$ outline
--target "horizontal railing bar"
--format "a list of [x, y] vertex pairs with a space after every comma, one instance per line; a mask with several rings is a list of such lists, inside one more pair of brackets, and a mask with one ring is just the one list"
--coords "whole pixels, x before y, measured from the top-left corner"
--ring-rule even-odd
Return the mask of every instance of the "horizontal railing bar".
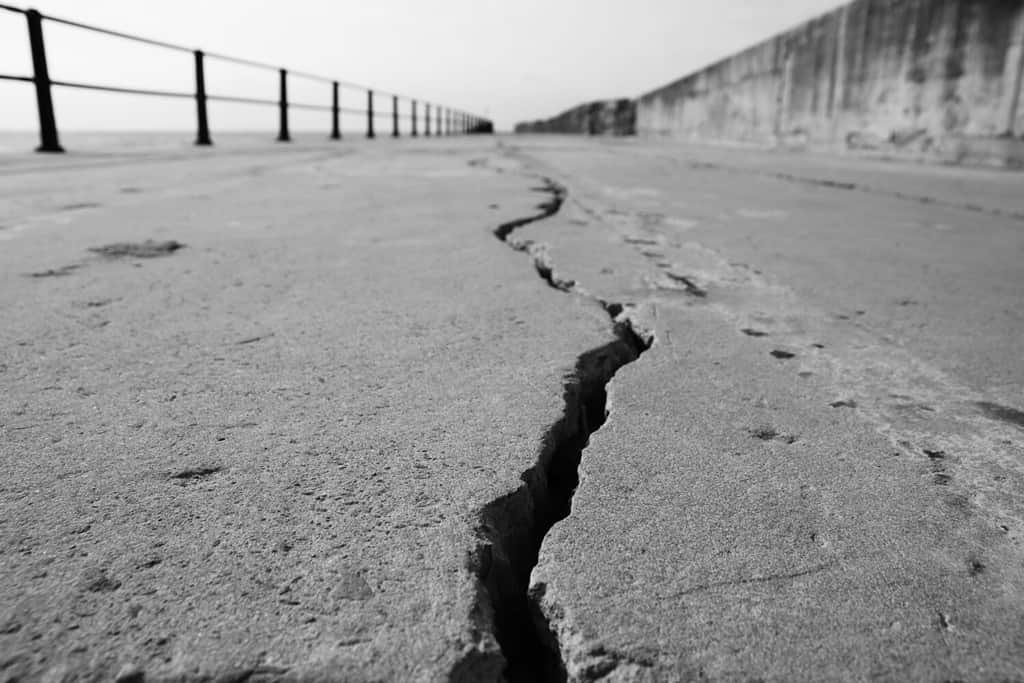
[[[180, 52], [196, 52], [194, 48], [126, 33], [82, 23], [50, 14], [41, 14], [42, 17], [54, 23], [133, 41]], [[408, 101], [415, 101], [436, 106], [431, 102], [409, 95], [377, 89], [364, 84], [338, 80], [307, 72], [288, 70], [288, 75], [322, 83], [337, 83], [340, 87], [366, 91], [371, 90], [382, 97], [396, 97]], [[206, 57], [234, 63], [238, 65], [271, 71], [279, 71], [283, 68], [265, 62], [213, 52], [204, 52]], [[25, 14], [28, 10], [21, 7], [0, 3], [0, 9]], [[113, 88], [105, 88], [113, 92], [129, 91]], [[83, 87], [81, 84], [70, 87]], [[160, 94], [154, 90], [152, 94]]]
[[[205, 98], [211, 101], [215, 101], [272, 106], [277, 106], [281, 103], [277, 100], [245, 97], [241, 96], [221, 95], [208, 94]], [[330, 111], [334, 108], [329, 105], [319, 105], [289, 101], [288, 104], [289, 108], [295, 108], [324, 111]], [[338, 110], [345, 113], [365, 115], [368, 110], [341, 106]], [[392, 118], [391, 110], [386, 111], [375, 110], [374, 114], [375, 118]], [[410, 114], [400, 113], [398, 118], [407, 120], [412, 118]]]
[[288, 70], [288, 76], [325, 83], [339, 82], [339, 86], [345, 86], [349, 88], [366, 90], [368, 88], [359, 84], [349, 83], [306, 72]]
[[248, 104], [271, 105], [276, 106], [280, 103], [276, 100], [267, 99], [225, 95], [207, 95], [207, 100]]
[[55, 80], [49, 82], [55, 86], [60, 86], [80, 89], [140, 95], [157, 96], [180, 98], [193, 98], [195, 93], [187, 93], [170, 91], [121, 87], [101, 85]]
[[[367, 137], [374, 137], [374, 122], [392, 120], [393, 137], [400, 136], [400, 122], [411, 123], [411, 134], [416, 136], [418, 122], [422, 119], [427, 130], [435, 121], [437, 135], [464, 132], [476, 132], [470, 126], [491, 127], [490, 122], [458, 109], [348, 81], [343, 81], [304, 71], [292, 71], [264, 62], [217, 53], [208, 53], [179, 44], [149, 38], [50, 15], [0, 2], [0, 10], [21, 14], [27, 17], [29, 36], [32, 51], [34, 76], [0, 74], [0, 81], [13, 81], [34, 83], [36, 87], [40, 122], [41, 152], [62, 152], [57, 133], [50, 90], [51, 86], [72, 88], [112, 93], [196, 100], [198, 128], [196, 145], [211, 145], [206, 106], [207, 100], [280, 107], [280, 129], [278, 141], [289, 142], [288, 121], [288, 108], [333, 113], [331, 139], [339, 139], [339, 113], [368, 116]], [[71, 81], [51, 80], [48, 73], [42, 27], [43, 20], [83, 30], [178, 52], [193, 53], [195, 64], [196, 90], [187, 92], [137, 87], [128, 87]], [[205, 88], [203, 64], [207, 58], [270, 71], [279, 71], [279, 97], [274, 99], [225, 95], [208, 95]], [[332, 97], [331, 105], [307, 102], [289, 102], [287, 92], [288, 76], [331, 85]], [[342, 89], [363, 91], [368, 95], [366, 109], [341, 106], [340, 95]], [[417, 105], [425, 106], [422, 118], [417, 112]], [[389, 108], [385, 102], [389, 99], [393, 100]]]
[[304, 103], [299, 103], [289, 100], [288, 105], [289, 108], [293, 108], [310, 110], [331, 111], [333, 108], [329, 105], [319, 105]]
[[147, 38], [95, 26], [44, 14], [43, 18], [47, 20], [73, 27], [121, 38], [128, 40], [142, 43], [177, 51], [192, 53], [194, 49], [185, 46]]
[[[276, 65], [249, 59], [235, 57], [218, 53], [204, 52], [204, 56], [208, 59], [212, 59], [265, 70], [278, 71], [282, 68]], [[287, 70], [289, 76], [327, 83], [337, 82], [340, 86], [364, 90], [369, 88], [358, 84], [341, 81], [323, 76], [302, 71]]]
[[[57, 17], [43, 13], [42, 18], [55, 22], [78, 28], [181, 52], [194, 52], [195, 48], [139, 36]], [[340, 86], [367, 91], [372, 90], [377, 94], [388, 97], [396, 96], [402, 99], [411, 101], [417, 98], [406, 95], [377, 89], [362, 84], [334, 79], [308, 72], [288, 70], [289, 75], [319, 82], [328, 83], [338, 82]], [[205, 57], [260, 69], [277, 71], [284, 67], [263, 62], [212, 52], [204, 52]], [[4, 5], [0, 5], [5, 8], [24, 13], [21, 9]]]
[[281, 67], [266, 63], [248, 59], [229, 56], [218, 53], [204, 52], [204, 56], [208, 59], [218, 60], [255, 68], [274, 71], [279, 71]]
[[[52, 80], [50, 84], [57, 86], [118, 93], [179, 98], [194, 98], [194, 93], [110, 86], [56, 80]], [[275, 106], [280, 105], [277, 100], [224, 95], [208, 94], [206, 98], [213, 101], [229, 102]], [[287, 106], [302, 109], [324, 111], [332, 111], [332, 106], [295, 102], [290, 101]], [[34, 82], [32, 77], [0, 74], [0, 80], [7, 80], [27, 82]], [[348, 107], [339, 107], [339, 111], [354, 114], [365, 114], [367, 110]], [[393, 115], [391, 111], [376, 111], [374, 117], [389, 118]], [[398, 118], [407, 120], [412, 118], [410, 114], [400, 113]]]

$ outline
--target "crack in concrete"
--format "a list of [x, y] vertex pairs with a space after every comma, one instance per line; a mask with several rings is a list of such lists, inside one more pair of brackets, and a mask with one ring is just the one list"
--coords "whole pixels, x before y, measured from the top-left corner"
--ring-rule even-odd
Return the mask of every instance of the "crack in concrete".
[[567, 194], [566, 188], [546, 177], [544, 186], [535, 189], [551, 193], [551, 199], [538, 206], [540, 214], [507, 222], [493, 230], [496, 238], [531, 257], [539, 276], [550, 286], [563, 292], [587, 297], [600, 305], [612, 321], [613, 341], [580, 354], [564, 385], [564, 411], [562, 417], [546, 431], [536, 464], [521, 474], [519, 488], [487, 504], [480, 512], [479, 545], [470, 556], [469, 567], [480, 581], [474, 614], [485, 640], [494, 637], [501, 653], [472, 650], [451, 670], [450, 681], [475, 680], [500, 675], [511, 681], [566, 681], [567, 673], [561, 646], [538, 605], [544, 587], [531, 592], [530, 579], [547, 532], [571, 513], [571, 502], [579, 481], [579, 463], [592, 435], [608, 420], [607, 386], [620, 368], [635, 361], [654, 343], [654, 335], [635, 326], [623, 304], [605, 301], [588, 294], [573, 281], [557, 277], [544, 245], [512, 237], [515, 229], [558, 213]]
[[543, 178], [545, 185], [532, 188], [530, 190], [551, 193], [551, 199], [536, 206], [540, 213], [516, 219], [501, 224], [493, 232], [498, 239], [504, 242], [517, 229], [523, 226], [549, 217], [559, 211], [568, 193], [564, 187], [548, 178]]

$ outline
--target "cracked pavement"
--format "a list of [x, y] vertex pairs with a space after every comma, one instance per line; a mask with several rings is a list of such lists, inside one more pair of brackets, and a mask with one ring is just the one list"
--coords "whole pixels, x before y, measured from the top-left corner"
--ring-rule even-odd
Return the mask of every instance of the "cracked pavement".
[[191, 155], [171, 153], [0, 159], [0, 345], [0, 464], [0, 681], [19, 680], [574, 680], [1011, 680], [1024, 676], [1024, 410], [1018, 342], [1024, 331], [1024, 206], [1013, 174], [626, 141], [553, 136], [279, 146]]

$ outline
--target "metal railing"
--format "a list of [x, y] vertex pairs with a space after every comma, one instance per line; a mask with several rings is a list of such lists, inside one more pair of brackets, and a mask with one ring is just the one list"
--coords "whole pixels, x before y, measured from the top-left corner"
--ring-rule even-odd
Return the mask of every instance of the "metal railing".
[[[288, 115], [290, 109], [331, 112], [330, 140], [341, 140], [340, 113], [366, 114], [366, 138], [376, 138], [375, 123], [376, 117], [390, 117], [393, 137], [400, 137], [400, 119], [411, 121], [410, 135], [419, 136], [418, 123], [422, 119], [424, 137], [493, 132], [493, 123], [485, 118], [453, 108], [422, 101], [395, 93], [383, 92], [366, 86], [251, 60], [213, 53], [43, 14], [35, 10], [0, 4], [0, 10], [24, 15], [27, 23], [33, 70], [33, 76], [0, 73], [0, 80], [28, 82], [35, 85], [40, 135], [39, 152], [64, 152], [59, 139], [51, 87], [59, 87], [148, 96], [194, 99], [196, 104], [196, 146], [212, 145], [207, 108], [208, 101], [277, 106], [279, 110], [278, 142], [291, 141]], [[43, 32], [43, 21], [51, 22], [173, 51], [191, 53], [194, 57], [195, 91], [191, 92], [122, 87], [50, 79], [48, 70]], [[215, 60], [253, 68], [279, 72], [278, 100], [211, 94], [206, 90], [205, 65], [207, 60]], [[331, 85], [331, 105], [289, 101], [288, 97], [288, 78], [303, 79]], [[360, 109], [341, 106], [339, 92], [341, 86], [366, 92], [366, 109]], [[391, 112], [374, 111], [375, 97], [391, 97]], [[400, 112], [400, 104], [403, 100], [411, 104], [409, 113]], [[418, 112], [418, 104], [424, 105], [422, 117]]]

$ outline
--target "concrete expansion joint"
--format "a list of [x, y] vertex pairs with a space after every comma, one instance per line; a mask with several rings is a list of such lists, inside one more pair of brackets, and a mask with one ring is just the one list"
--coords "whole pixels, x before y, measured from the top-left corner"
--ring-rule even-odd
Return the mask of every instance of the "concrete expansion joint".
[[553, 526], [570, 515], [572, 499], [579, 482], [579, 465], [590, 438], [608, 420], [608, 386], [619, 369], [635, 361], [656, 342], [653, 334], [634, 321], [629, 307], [592, 296], [575, 281], [558, 275], [545, 245], [515, 237], [516, 229], [557, 214], [569, 193], [564, 186], [547, 177], [541, 186], [532, 189], [549, 194], [551, 198], [537, 206], [539, 213], [501, 224], [493, 232], [504, 244], [529, 255], [539, 276], [553, 289], [588, 299], [601, 306], [611, 321], [612, 341], [581, 354], [564, 382], [564, 414], [545, 434], [536, 464], [521, 474], [522, 484], [515, 490], [489, 503], [480, 512], [479, 543], [469, 560], [469, 568], [479, 579], [474, 613], [481, 633], [481, 645], [464, 656], [449, 675], [452, 682], [496, 678], [512, 681], [567, 681], [572, 644], [560, 642], [539, 605], [545, 586], [531, 586], [531, 573], [537, 564], [544, 538]]

